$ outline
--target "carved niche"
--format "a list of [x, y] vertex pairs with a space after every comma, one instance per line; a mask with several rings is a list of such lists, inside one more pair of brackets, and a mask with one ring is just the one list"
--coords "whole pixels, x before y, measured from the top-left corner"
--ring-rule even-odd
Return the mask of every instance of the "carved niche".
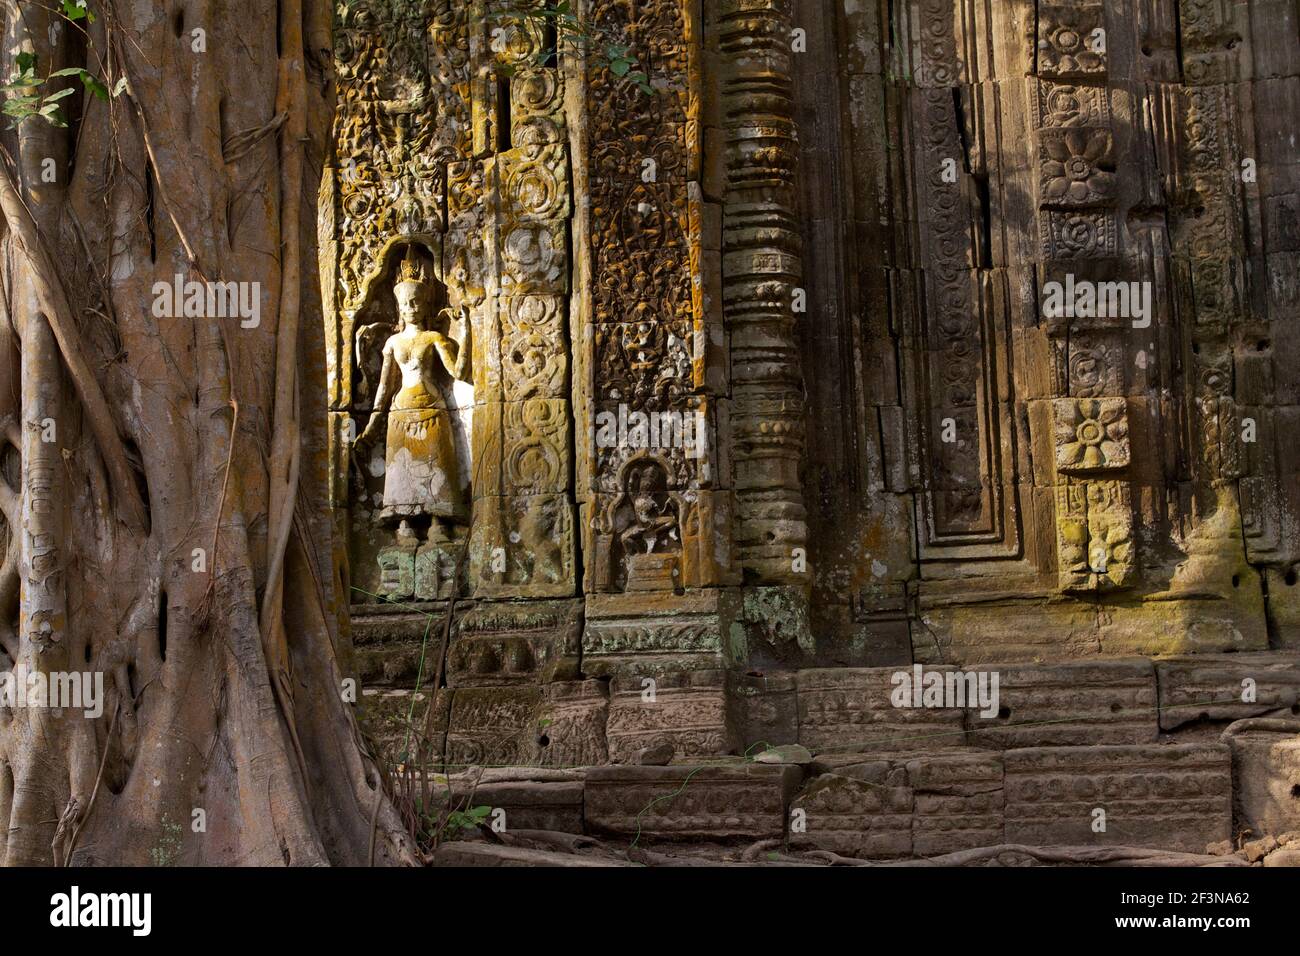
[[[465, 552], [462, 592], [489, 597], [567, 596], [576, 590], [568, 345], [568, 220], [572, 213], [563, 78], [538, 19], [458, 0], [390, 3], [360, 0], [340, 6], [335, 30], [340, 92], [335, 125], [336, 158], [322, 194], [323, 283], [333, 308], [327, 326], [334, 446], [336, 525], [346, 541], [353, 601], [446, 598]], [[417, 368], [438, 385], [419, 389]]]

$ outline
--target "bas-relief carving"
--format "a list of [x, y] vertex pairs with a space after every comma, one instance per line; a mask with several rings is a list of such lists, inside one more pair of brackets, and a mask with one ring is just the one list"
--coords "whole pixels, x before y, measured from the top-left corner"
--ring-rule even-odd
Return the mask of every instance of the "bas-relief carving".
[[[536, 21], [458, 2], [404, 6], [365, 2], [347, 5], [339, 14], [340, 102], [336, 122], [337, 161], [332, 181], [337, 337], [332, 337], [334, 393], [365, 429], [346, 459], [350, 482], [352, 579], [368, 597], [433, 599], [448, 597], [468, 524], [487, 566], [472, 561], [467, 583], [475, 591], [506, 596], [572, 594], [574, 585], [567, 311], [569, 271], [567, 220], [572, 208], [562, 71], [544, 57], [545, 36]], [[421, 265], [437, 292], [408, 296], [420, 283], [398, 282], [391, 302], [385, 288], [403, 248], [425, 250], [433, 259]]]
[[[1262, 150], [1247, 94], [1229, 82], [1255, 52], [1230, 4], [1182, 3], [1178, 13], [1196, 24], [1179, 49], [1166, 24], [1117, 18], [1104, 3], [960, 4], [914, 0], [880, 29], [888, 37], [906, 19], [912, 47], [875, 66], [856, 61], [849, 77], [852, 132], [868, 147], [890, 132], [893, 110], [916, 131], [899, 182], [915, 184], [915, 193], [880, 201], [881, 175], [855, 165], [858, 220], [893, 213], [903, 253], [856, 250], [863, 269], [884, 264], [890, 276], [883, 304], [905, 391], [901, 417], [893, 408], [890, 364], [869, 383], [865, 420], [881, 429], [890, 486], [918, 503], [921, 607], [943, 608], [926, 623], [955, 632], [934, 638], [951, 653], [995, 657], [1000, 638], [978, 602], [1018, 593], [1033, 611], [1012, 613], [1024, 629], [1060, 630], [1063, 656], [1086, 646], [1112, 653], [1153, 646], [1142, 638], [1143, 618], [1171, 622], [1170, 634], [1203, 616], [1234, 623], [1218, 630], [1225, 648], [1262, 639], [1256, 572], [1246, 567], [1240, 540], [1275, 562], [1264, 526], [1270, 480], [1253, 483], [1252, 462], [1267, 462], [1270, 450], [1240, 438], [1246, 420], [1267, 421], [1267, 413], [1239, 397], [1268, 391], [1269, 348], [1254, 244], [1267, 237], [1268, 207], [1241, 169], [1243, 157]], [[1149, 322], [1133, 316], [1049, 317], [1038, 311], [1044, 286], [1069, 274], [1080, 280], [1149, 283], [1153, 291]], [[1069, 608], [1118, 590], [1086, 639]], [[890, 474], [888, 452], [916, 452], [906, 475]], [[973, 529], [1000, 537], [1005, 551], [968, 544]], [[989, 522], [998, 493], [1009, 508], [999, 534]], [[1000, 418], [989, 399], [1012, 401], [1015, 418]], [[867, 498], [862, 511], [882, 521], [890, 510]], [[1200, 73], [1202, 55], [1216, 57], [1217, 81]], [[1039, 641], [1012, 637], [1007, 653]], [[815, 341], [818, 350], [831, 340], [829, 325]], [[858, 333], [842, 319], [841, 341]], [[989, 21], [1015, 28], [993, 36]], [[905, 91], [890, 92], [911, 67]], [[865, 350], [858, 359], [867, 368], [876, 356]]]
[[[733, 746], [723, 680], [726, 669], [763, 658], [816, 652], [809, 629], [783, 627], [808, 615], [783, 603], [803, 579], [791, 578], [792, 550], [810, 543], [804, 506], [813, 486], [802, 471], [805, 411], [798, 322], [820, 321], [787, 308], [802, 279], [801, 211], [792, 189], [802, 164], [789, 83], [790, 5], [782, 0], [722, 3], [701, 45], [696, 4], [657, 0], [592, 10], [601, 27], [635, 46], [657, 92], [651, 98], [587, 64], [586, 73], [542, 65], [534, 57], [544, 38], [523, 23], [502, 19], [511, 39], [503, 48], [466, 22], [464, 4], [435, 4], [432, 22], [416, 29], [358, 16], [345, 30], [340, 154], [362, 157], [347, 178], [337, 169], [334, 242], [349, 392], [342, 405], [363, 419], [388, 412], [370, 434], [381, 464], [351, 531], [384, 535], [384, 555], [368, 555], [385, 593], [445, 599], [455, 586], [455, 548], [473, 518], [464, 592], [481, 600], [562, 601], [589, 608], [570, 632], [461, 621], [449, 655], [449, 682], [474, 693], [463, 698], [458, 744], [464, 755], [539, 762], [537, 691], [599, 672], [622, 682], [574, 753], [627, 760], [647, 742], [710, 755]], [[1239, 341], [1254, 325], [1242, 185], [1232, 178], [1241, 143], [1231, 90], [1199, 82], [1199, 59], [1223, 25], [1189, 33], [1186, 84], [1157, 84], [1135, 94], [1124, 85], [1128, 45], [1091, 38], [1108, 24], [1102, 3], [1042, 3], [1019, 39], [1030, 58], [1023, 75], [987, 82], [977, 6], [917, 0], [916, 69], [891, 107], [914, 132], [892, 262], [884, 336], [898, 334], [881, 406], [833, 414], [863, 416], [888, 449], [888, 493], [917, 506], [922, 581], [899, 581], [892, 612], [904, 620], [944, 602], [943, 628], [968, 631], [961, 655], [997, 657], [996, 637], [962, 616], [978, 602], [1043, 600], [1014, 629], [1126, 615], [1141, 630], [1157, 604], [1216, 594], [1236, 575], [1226, 556], [1271, 521], [1241, 483], [1258, 452], [1239, 441], [1244, 405]], [[1032, 301], [1043, 283], [1066, 274], [1158, 283], [1152, 332], [1136, 335], [1126, 318], [1045, 320]], [[592, 441], [596, 417], [624, 406], [707, 418], [708, 453]], [[439, 409], [379, 393], [405, 365], [451, 379], [463, 355], [471, 356], [472, 420], [448, 450]], [[441, 300], [415, 322], [374, 320], [403, 248], [415, 243], [431, 252]], [[858, 592], [877, 550], [865, 537], [857, 553], [832, 555], [829, 575]], [[1081, 625], [1046, 654], [1106, 651], [1096, 624]], [[429, 482], [450, 460], [468, 472], [458, 497]], [[701, 591], [745, 598], [732, 609], [685, 610]], [[664, 687], [662, 706], [647, 716], [637, 680], [652, 674]], [[355, 38], [371, 28], [393, 44], [390, 68]], [[858, 247], [863, 272], [880, 269], [883, 253]], [[886, 492], [874, 483], [861, 489], [862, 508]], [[1156, 366], [1135, 366], [1135, 348], [1150, 349]], [[955, 159], [958, 181], [942, 178], [942, 159]], [[720, 68], [701, 76], [704, 49]], [[700, 346], [710, 322], [726, 332]], [[957, 441], [938, 440], [952, 418]]]
[[1120, 469], [1129, 464], [1130, 454], [1127, 419], [1127, 407], [1124, 399], [1085, 399], [1060, 399], [1053, 402], [1057, 469], [1062, 472], [1077, 472]]
[[378, 428], [386, 422], [383, 505], [377, 519], [406, 525], [413, 519], [430, 518], [429, 539], [455, 534], [452, 528], [463, 522], [466, 510], [460, 485], [452, 422], [441, 379], [448, 378], [468, 382], [472, 344], [468, 337], [468, 323], [460, 316], [460, 337], [450, 328], [453, 312], [445, 308], [433, 316], [434, 288], [413, 250], [401, 264], [400, 278], [394, 287], [400, 325], [382, 346], [382, 361], [371, 417], [357, 444], [363, 449], [376, 440]]
[[355, 552], [361, 562], [372, 551], [379, 570], [377, 587], [370, 588], [365, 574], [353, 574], [366, 595], [393, 599], [446, 597], [453, 585], [457, 553], [462, 546], [468, 514], [469, 436], [472, 417], [472, 333], [467, 312], [445, 306], [448, 291], [435, 278], [432, 265], [414, 243], [401, 258], [393, 257], [395, 324], [369, 323], [356, 330], [357, 398], [371, 409], [353, 446], [354, 522], [370, 522], [371, 529]]
[[611, 501], [598, 527], [597, 549], [600, 557], [613, 566], [600, 568], [597, 573], [608, 577], [610, 585], [617, 590], [670, 590], [681, 586], [681, 561], [682, 543], [679, 499], [669, 492], [667, 473], [663, 465], [649, 456], [628, 462], [623, 468], [622, 492]]

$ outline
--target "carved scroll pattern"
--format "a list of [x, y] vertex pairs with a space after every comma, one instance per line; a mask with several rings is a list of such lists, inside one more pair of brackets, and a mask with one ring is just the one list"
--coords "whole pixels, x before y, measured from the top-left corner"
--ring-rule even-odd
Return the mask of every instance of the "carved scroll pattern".
[[496, 147], [495, 154], [481, 161], [481, 178], [493, 203], [485, 232], [493, 266], [485, 328], [492, 345], [481, 382], [476, 381], [474, 518], [469, 571], [478, 597], [562, 597], [575, 593], [575, 525], [571, 481], [572, 436], [568, 365], [569, 220], [573, 206], [564, 100], [564, 78], [539, 21], [489, 9], [481, 39], [485, 56], [476, 85], [476, 143], [480, 150]]

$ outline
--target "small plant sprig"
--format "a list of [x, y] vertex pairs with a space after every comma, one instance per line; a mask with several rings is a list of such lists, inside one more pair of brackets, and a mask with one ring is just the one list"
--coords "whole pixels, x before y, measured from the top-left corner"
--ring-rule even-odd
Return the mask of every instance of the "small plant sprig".
[[492, 811], [490, 806], [478, 805], [465, 810], [453, 810], [448, 814], [444, 832], [447, 836], [454, 839], [463, 833], [473, 831], [483, 824]]
[[[49, 81], [64, 77], [77, 77], [87, 92], [104, 101], [121, 94], [126, 87], [125, 76], [118, 80], [111, 93], [105, 83], [85, 69], [74, 67], [57, 70], [44, 76], [39, 75], [38, 55], [30, 52], [19, 52], [15, 57], [15, 70], [5, 84], [0, 84], [0, 91], [5, 95], [0, 111], [11, 118], [9, 129], [14, 129], [27, 118], [40, 117], [56, 127], [66, 128], [68, 124], [59, 102], [74, 93], [76, 88], [70, 85], [49, 93]], [[62, 17], [73, 23], [84, 19], [88, 24], [95, 22], [96, 17], [87, 5], [86, 0], [60, 0]]]
[[498, 11], [505, 16], [525, 19], [555, 28], [555, 48], [541, 50], [539, 56], [542, 62], [555, 54], [562, 41], [583, 51], [596, 66], [605, 68], [616, 78], [625, 79], [645, 94], [652, 96], [655, 92], [644, 69], [639, 67], [639, 62], [629, 45], [614, 42], [603, 28], [594, 25], [581, 17], [573, 10], [571, 0], [559, 0], [540, 6], [508, 5]]
[[96, 19], [95, 15], [88, 7], [86, 0], [61, 0], [62, 13], [65, 18], [74, 22], [85, 18], [88, 23], [94, 23]]

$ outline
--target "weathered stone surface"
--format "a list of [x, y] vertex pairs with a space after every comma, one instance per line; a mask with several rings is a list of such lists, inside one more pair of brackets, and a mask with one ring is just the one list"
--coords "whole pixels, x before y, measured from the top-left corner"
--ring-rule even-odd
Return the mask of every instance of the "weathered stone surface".
[[791, 846], [824, 849], [841, 854], [862, 857], [888, 857], [909, 855], [912, 850], [912, 790], [907, 786], [905, 769], [882, 760], [857, 765], [854, 777], [828, 773], [813, 778], [791, 804]]
[[450, 773], [444, 778], [455, 787], [463, 789], [472, 786], [500, 783], [539, 782], [543, 783], [564, 782], [580, 782], [585, 779], [585, 768], [578, 769], [529, 767], [514, 766], [516, 767], [477, 767]]
[[461, 617], [448, 653], [447, 678], [448, 686], [487, 686], [503, 684], [542, 683], [577, 678], [581, 631], [581, 606], [573, 601], [543, 601], [526, 603], [483, 601]]
[[540, 762], [542, 749], [539, 742], [544, 733], [540, 723], [541, 690], [536, 687], [496, 687], [492, 688], [458, 688], [453, 692], [446, 748], [447, 768], [453, 772], [472, 766], [534, 765]]
[[637, 765], [648, 766], [666, 766], [671, 762], [675, 752], [672, 743], [663, 743], [652, 747], [641, 749], [634, 754], [630, 762]]
[[605, 681], [588, 680], [544, 684], [538, 722], [542, 764], [547, 767], [576, 768], [606, 763], [608, 759], [606, 736], [609, 708], [608, 687]]
[[[367, 605], [362, 613], [354, 615], [351, 622], [351, 632], [355, 650], [354, 656], [359, 678], [364, 686], [383, 685], [409, 689], [431, 679], [434, 667], [433, 656], [436, 652], [445, 619], [445, 603], [411, 604], [405, 607], [384, 605]], [[421, 675], [422, 659], [426, 669]]]
[[737, 749], [726, 716], [725, 676], [722, 671], [701, 671], [660, 674], [656, 677], [645, 677], [634, 682], [620, 677], [614, 679], [611, 690], [607, 737], [610, 760], [617, 763], [631, 762], [639, 751], [664, 744], [670, 744], [679, 756], [698, 757], [732, 753]]
[[[1129, 845], [1203, 852], [1206, 846], [1231, 837], [1232, 776], [1229, 751], [1223, 744], [1026, 748], [1004, 752], [1006, 842], [1034, 845]], [[1100, 826], [1098, 810], [1105, 811], [1105, 831], [1097, 832], [1093, 826]]]
[[753, 752], [767, 746], [798, 740], [798, 710], [796, 696], [796, 675], [790, 671], [762, 675], [752, 674], [734, 675], [728, 685], [728, 704], [730, 718], [745, 752]]
[[[1300, 697], [1300, 656], [1289, 654], [1250, 653], [1237, 655], [1212, 655], [1159, 660], [1155, 664], [1160, 692], [1160, 728], [1171, 730], [1197, 720], [1235, 720], [1295, 708]], [[1253, 696], [1253, 702], [1244, 701], [1243, 696]]]
[[[814, 825], [809, 821], [807, 834], [800, 839], [792, 828], [791, 839], [855, 856], [919, 855], [931, 856], [1003, 842], [1003, 769], [1001, 752], [965, 748], [932, 751], [864, 754], [823, 754], [814, 760], [809, 771], [816, 775], [793, 805], [828, 816]], [[825, 790], [812, 786], [820, 781]]]
[[919, 856], [932, 856], [1004, 842], [1004, 790], [1002, 757], [996, 753], [965, 752], [961, 753], [919, 755], [905, 763], [907, 779], [914, 796], [912, 832], [913, 852]]
[[462, 786], [452, 791], [459, 800], [468, 800], [471, 806], [486, 806], [504, 811], [504, 830], [545, 830], [575, 833], [583, 833], [583, 800], [584, 784], [581, 780], [548, 782], [530, 781], [480, 783], [472, 792]]
[[588, 595], [583, 640], [583, 670], [589, 675], [643, 679], [660, 673], [718, 669], [730, 661], [731, 647], [728, 633], [735, 611], [734, 602], [716, 590], [682, 595], [644, 594], [598, 594]]
[[966, 708], [966, 724], [971, 744], [987, 747], [1008, 747], [1153, 743], [1158, 733], [1156, 711], [1156, 675], [1150, 660], [1128, 660], [1029, 665], [993, 665], [985, 670], [998, 676], [999, 711], [989, 718], [976, 708]]
[[807, 587], [787, 586], [748, 587], [743, 590], [742, 619], [748, 656], [752, 666], [763, 667], [771, 665], [790, 667], [815, 663], [815, 642], [810, 625]]
[[1221, 738], [1231, 749], [1235, 785], [1234, 806], [1236, 830], [1258, 835], [1280, 836], [1300, 829], [1300, 720], [1263, 719], [1255, 718], [1235, 722], [1226, 729]]
[[[429, 694], [425, 691], [416, 692], [404, 690], [367, 688], [362, 691], [357, 710], [358, 720], [377, 745], [381, 755], [389, 766], [411, 763], [428, 718]], [[451, 703], [451, 694], [444, 689], [434, 697], [434, 712], [430, 727], [431, 738], [429, 758], [435, 768], [441, 762]]]
[[[900, 668], [843, 668], [804, 670], [797, 672], [798, 742], [816, 752], [831, 750], [913, 750], [923, 747], [957, 746], [965, 743], [963, 711], [957, 708], [896, 707], [890, 697], [896, 687], [893, 678]], [[926, 669], [945, 673], [953, 668], [933, 667]]]
[[611, 766], [591, 769], [586, 776], [585, 813], [589, 829], [642, 838], [781, 838], [785, 831], [787, 807], [803, 775], [797, 767], [744, 764], [717, 766], [704, 764], [661, 767]]
[[607, 700], [604, 682], [582, 681], [523, 687], [462, 687], [451, 690], [452, 704], [446, 747], [448, 766], [452, 772], [471, 766], [529, 766], [580, 767], [606, 760], [605, 740]]
[[1259, 840], [1250, 841], [1243, 845], [1242, 850], [1247, 860], [1252, 863], [1257, 863], [1279, 846], [1276, 837], [1269, 836]]

